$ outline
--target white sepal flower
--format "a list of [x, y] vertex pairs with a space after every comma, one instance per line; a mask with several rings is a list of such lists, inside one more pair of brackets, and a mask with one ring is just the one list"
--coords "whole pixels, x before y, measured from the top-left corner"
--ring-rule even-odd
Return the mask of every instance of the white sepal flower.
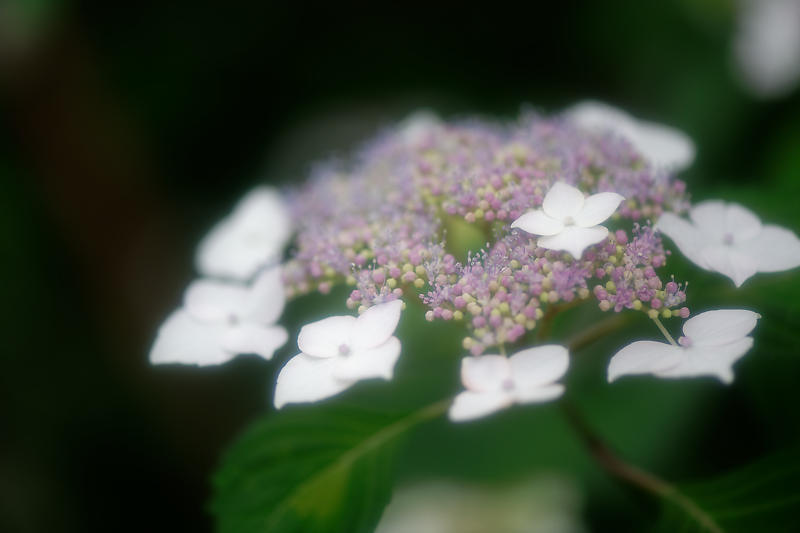
[[791, 269], [800, 266], [800, 239], [788, 229], [772, 225], [763, 225], [755, 214], [738, 204], [713, 200], [700, 203], [689, 210], [690, 222], [670, 213], [662, 214], [655, 228], [672, 239], [683, 254], [694, 263], [702, 268], [721, 273], [730, 278], [738, 288], [750, 277], [759, 272], [775, 272]]
[[655, 167], [678, 171], [687, 167], [693, 162], [695, 155], [695, 146], [691, 139], [684, 133], [674, 128], [650, 122], [638, 120], [623, 111], [606, 104], [594, 101], [586, 101], [577, 104], [567, 110], [566, 115], [570, 121], [582, 128], [595, 131], [610, 131], [628, 140], [638, 152]]
[[358, 317], [348, 316], [333, 316], [303, 326], [298, 336], [298, 346], [301, 352], [288, 361], [278, 375], [273, 403], [278, 410], [287, 403], [315, 402], [337, 394], [363, 379], [378, 378], [388, 380], [392, 379], [395, 365], [401, 351], [400, 341], [393, 334], [397, 326], [403, 306], [402, 300], [396, 300], [372, 306]]
[[203, 275], [244, 281], [249, 279], [262, 267], [279, 261], [284, 248], [291, 235], [291, 226], [290, 217], [283, 198], [277, 190], [271, 187], [261, 186], [252, 190], [239, 201], [231, 214], [216, 224], [200, 243], [197, 249], [195, 260], [198, 271]]
[[399, 133], [404, 142], [409, 146], [415, 147], [430, 139], [435, 132], [442, 127], [442, 123], [437, 114], [430, 110], [426, 109], [420, 109], [407, 116], [398, 126]]
[[449, 411], [449, 419], [457, 422], [479, 418], [508, 407], [515, 403], [523, 404], [545, 402], [560, 397], [564, 390], [563, 385], [555, 382], [562, 377], [568, 368], [569, 358], [567, 349], [558, 345], [545, 345], [519, 351], [508, 358], [501, 355], [484, 355], [476, 357], [469, 356], [462, 359], [461, 374], [462, 382], [466, 390], [457, 395]]
[[702, 313], [686, 321], [683, 327], [684, 336], [679, 339], [680, 347], [663, 342], [649, 341], [637, 341], [625, 347], [613, 356], [608, 366], [608, 381], [611, 382], [624, 375], [649, 374], [664, 378], [675, 378], [705, 376], [712, 376], [729, 385], [734, 379], [732, 365], [753, 346], [753, 338], [748, 335], [755, 327], [760, 315], [750, 310], [715, 310]]
[[757, 96], [765, 98], [781, 96], [793, 90], [800, 81], [800, 0], [738, 0], [738, 30], [734, 40], [733, 48], [738, 74], [745, 87]]
[[574, 258], [579, 259], [586, 247], [603, 241], [608, 234], [608, 228], [598, 225], [613, 214], [624, 197], [614, 192], [604, 192], [585, 197], [580, 190], [563, 182], [556, 182], [545, 195], [541, 209], [529, 211], [518, 218], [511, 224], [511, 228], [518, 228], [528, 233], [542, 236], [536, 241], [539, 247], [555, 250], [564, 250], [572, 254]]
[[224, 363], [239, 354], [252, 353], [270, 359], [276, 349], [285, 344], [288, 337], [286, 329], [273, 324], [281, 315], [284, 304], [284, 292], [280, 267], [273, 267], [261, 272], [251, 285], [205, 279], [193, 281], [184, 293], [184, 305], [170, 315], [160, 328], [150, 352], [150, 361], [154, 364], [174, 363], [200, 365], [214, 365]]

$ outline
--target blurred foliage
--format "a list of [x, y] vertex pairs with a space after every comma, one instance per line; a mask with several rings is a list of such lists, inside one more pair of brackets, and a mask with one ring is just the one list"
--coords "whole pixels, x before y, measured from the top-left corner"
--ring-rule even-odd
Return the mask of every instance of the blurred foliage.
[[755, 463], [712, 480], [686, 485], [680, 488], [712, 522], [701, 522], [671, 504], [665, 504], [665, 512], [655, 531], [670, 532], [704, 532], [714, 527], [730, 533], [743, 533], [756, 531], [787, 532], [796, 531], [797, 525], [796, 513], [800, 500], [800, 466], [797, 449], [786, 449], [764, 458]]

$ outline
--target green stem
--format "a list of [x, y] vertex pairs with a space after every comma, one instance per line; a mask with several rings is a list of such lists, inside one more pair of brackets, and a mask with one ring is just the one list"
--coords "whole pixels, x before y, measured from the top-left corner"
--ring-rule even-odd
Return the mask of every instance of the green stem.
[[598, 322], [592, 326], [569, 338], [565, 343], [571, 353], [575, 353], [590, 344], [625, 326], [632, 318], [630, 314], [616, 313], [614, 315]]
[[557, 314], [577, 306], [585, 302], [587, 300], [576, 299], [568, 303], [560, 304], [554, 304], [550, 305], [542, 318], [539, 322], [537, 340], [542, 341], [548, 338], [553, 325], [553, 321]]
[[653, 317], [652, 320], [660, 330], [670, 344], [674, 346], [679, 346], [678, 344], [670, 334], [665, 327], [661, 322], [658, 317]]
[[682, 493], [676, 487], [653, 474], [624, 461], [595, 433], [582, 417], [575, 407], [563, 401], [561, 405], [569, 422], [580, 438], [595, 461], [610, 474], [619, 479], [654, 495], [665, 499], [673, 503], [694, 519], [704, 530], [713, 533], [723, 533], [721, 527], [715, 522], [711, 516], [690, 499]]

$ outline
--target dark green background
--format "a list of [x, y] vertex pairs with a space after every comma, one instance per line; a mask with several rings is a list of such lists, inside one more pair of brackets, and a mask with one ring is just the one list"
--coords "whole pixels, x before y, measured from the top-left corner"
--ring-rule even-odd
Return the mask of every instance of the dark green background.
[[[314, 160], [342, 153], [383, 125], [422, 105], [449, 117], [480, 114], [513, 118], [523, 103], [554, 111], [587, 96], [609, 101], [637, 115], [681, 128], [696, 140], [699, 158], [684, 175], [695, 198], [721, 197], [746, 203], [767, 220], [800, 230], [800, 92], [768, 103], [755, 100], [739, 87], [730, 67], [730, 42], [734, 25], [732, 5], [723, 1], [534, 3], [525, 9], [491, 2], [475, 7], [414, 2], [360, 5], [256, 2], [23, 2], [6, 24], [20, 30], [19, 40], [0, 32], [0, 210], [3, 348], [0, 376], [0, 531], [207, 531], [212, 525], [203, 507], [209, 498], [208, 479], [224, 446], [253, 418], [265, 412], [275, 364], [244, 356], [218, 369], [150, 368], [146, 353], [159, 322], [179, 301], [182, 289], [191, 278], [194, 244], [246, 189], [261, 181], [289, 183], [303, 180]], [[756, 334], [758, 348], [737, 367], [737, 382], [728, 389], [706, 380], [681, 383], [625, 382], [610, 388], [602, 382], [603, 359], [587, 365], [569, 377], [587, 410], [607, 417], [592, 420], [635, 459], [678, 481], [711, 476], [797, 442], [797, 337], [800, 278], [794, 274], [762, 276], [736, 294], [722, 278], [690, 270], [679, 258], [671, 264], [690, 279], [689, 304], [696, 311], [719, 305], [756, 307], [766, 315]], [[436, 473], [490, 479], [520, 471], [519, 461], [490, 467], [472, 459], [505, 443], [492, 440], [502, 426], [517, 425], [530, 413], [517, 412], [455, 432], [434, 425], [412, 445], [405, 471], [410, 479]], [[599, 530], [636, 530], [650, 516], [636, 495], [620, 492], [606, 498], [590, 496], [586, 521]], [[559, 454], [565, 434], [546, 435], [538, 454], [519, 444], [531, 456], [530, 469], [565, 461]], [[291, 306], [288, 317], [293, 326], [322, 311], [314, 299]], [[643, 433], [639, 421], [663, 412], [678, 418]], [[606, 480], [589, 482], [594, 495], [617, 489]], [[646, 412], [653, 394], [667, 411]], [[575, 471], [593, 471], [588, 462], [574, 465]], [[475, 445], [453, 453], [465, 440]]]

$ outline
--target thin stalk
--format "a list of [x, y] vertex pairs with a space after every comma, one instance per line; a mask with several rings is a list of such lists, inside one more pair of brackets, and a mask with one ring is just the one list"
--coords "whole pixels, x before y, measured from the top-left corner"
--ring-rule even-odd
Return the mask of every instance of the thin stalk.
[[561, 304], [554, 304], [550, 305], [537, 326], [538, 330], [537, 339], [541, 341], [549, 338], [554, 319], [558, 314], [562, 312], [577, 306], [585, 302], [585, 300], [580, 299], [576, 299], [570, 302]]
[[586, 422], [575, 407], [563, 401], [561, 405], [568, 421], [580, 438], [595, 461], [612, 476], [652, 494], [665, 499], [673, 503], [694, 519], [707, 531], [714, 533], [723, 533], [722, 528], [715, 522], [711, 516], [690, 499], [682, 493], [676, 487], [653, 474], [638, 467], [626, 462], [613, 452], [609, 446], [598, 436]]
[[658, 317], [654, 317], [652, 320], [660, 330], [670, 344], [674, 346], [679, 346], [678, 344], [670, 334], [665, 327], [661, 322]]
[[566, 340], [566, 344], [569, 350], [573, 354], [592, 343], [625, 326], [631, 320], [631, 315], [627, 314], [615, 313], [614, 315], [598, 322], [592, 326], [573, 336]]

